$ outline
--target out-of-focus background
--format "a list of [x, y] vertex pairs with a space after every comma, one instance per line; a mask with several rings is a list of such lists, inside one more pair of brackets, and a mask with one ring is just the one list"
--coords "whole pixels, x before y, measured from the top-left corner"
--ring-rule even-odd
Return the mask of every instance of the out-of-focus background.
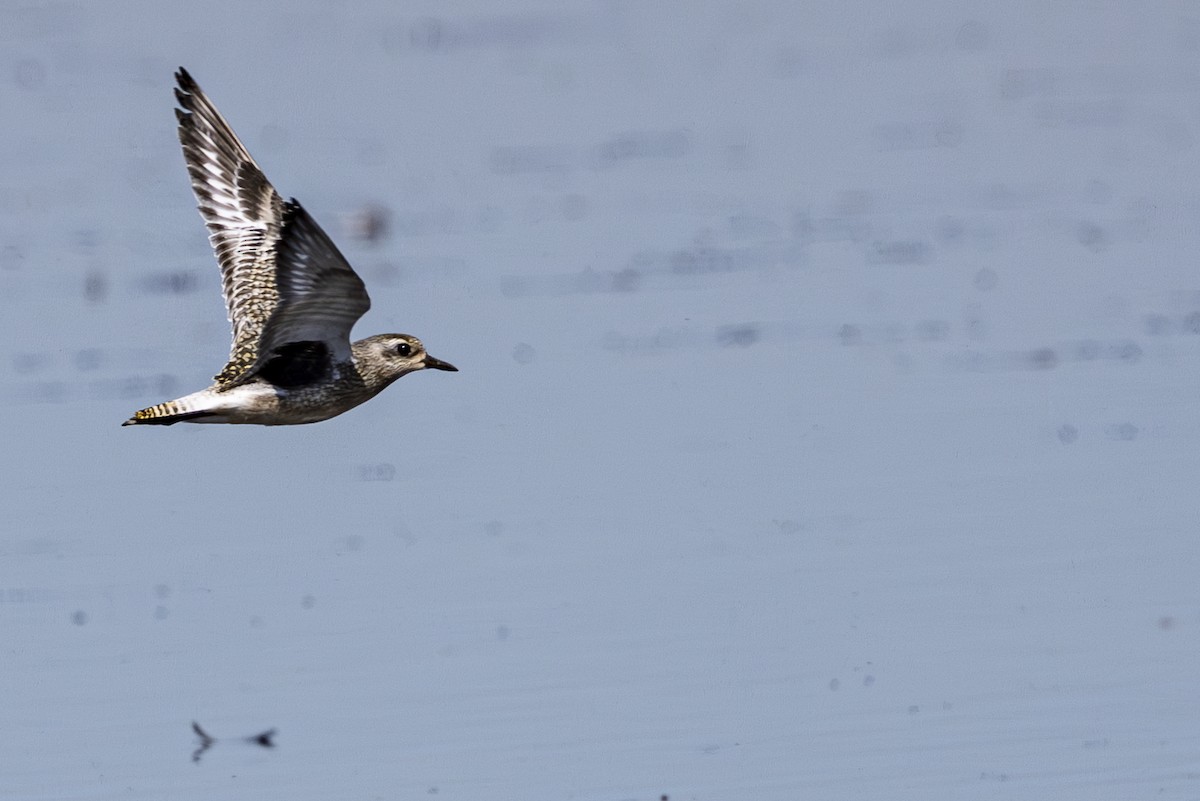
[[[3, 522], [0, 528], [0, 797], [23, 799], [731, 799], [1196, 798], [1200, 793], [1200, 547], [1197, 543], [1200, 367], [1200, 11], [1190, 3], [448, 3], [204, 3], [7, 2], [0, 9], [0, 397]], [[135, 409], [204, 387], [228, 354], [219, 282], [174, 136], [172, 70], [192, 71], [283, 194], [300, 198], [359, 268], [375, 304], [355, 333], [412, 332], [462, 372], [411, 375], [362, 408], [317, 426], [120, 428]], [[194, 765], [192, 719], [219, 739]], [[272, 751], [240, 740], [273, 726], [280, 731]]]

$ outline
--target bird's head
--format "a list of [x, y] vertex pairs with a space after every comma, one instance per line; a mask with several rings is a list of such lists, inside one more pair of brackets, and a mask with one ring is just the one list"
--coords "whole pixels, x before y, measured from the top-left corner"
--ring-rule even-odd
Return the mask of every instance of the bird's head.
[[419, 338], [405, 334], [380, 334], [354, 343], [355, 358], [360, 370], [369, 365], [376, 378], [388, 383], [408, 373], [424, 369], [434, 369], [448, 371], [458, 371], [455, 366], [430, 356]]

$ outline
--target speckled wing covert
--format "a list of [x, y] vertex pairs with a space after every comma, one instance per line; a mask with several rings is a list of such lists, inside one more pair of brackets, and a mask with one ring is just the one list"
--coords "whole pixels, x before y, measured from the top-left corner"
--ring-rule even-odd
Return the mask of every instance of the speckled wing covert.
[[293, 342], [324, 342], [334, 362], [350, 360], [350, 330], [369, 308], [370, 300], [362, 281], [321, 228], [294, 199], [283, 201], [225, 120], [185, 69], [176, 72], [179, 134], [193, 189], [222, 273], [223, 292], [233, 332], [230, 360], [215, 380], [225, 389], [251, 380], [281, 347]]

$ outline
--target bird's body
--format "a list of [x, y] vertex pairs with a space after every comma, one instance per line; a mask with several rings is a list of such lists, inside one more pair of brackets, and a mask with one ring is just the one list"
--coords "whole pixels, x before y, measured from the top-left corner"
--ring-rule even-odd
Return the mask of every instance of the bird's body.
[[377, 335], [351, 343], [349, 335], [354, 324], [371, 306], [364, 284], [332, 242], [296, 200], [283, 201], [225, 121], [185, 69], [177, 72], [179, 135], [196, 197], [222, 271], [222, 286], [234, 335], [229, 362], [207, 389], [138, 411], [125, 425], [169, 425], [178, 422], [287, 425], [317, 422], [338, 415], [366, 401], [404, 374], [423, 369], [457, 370], [451, 365], [429, 356], [418, 338], [403, 334]]

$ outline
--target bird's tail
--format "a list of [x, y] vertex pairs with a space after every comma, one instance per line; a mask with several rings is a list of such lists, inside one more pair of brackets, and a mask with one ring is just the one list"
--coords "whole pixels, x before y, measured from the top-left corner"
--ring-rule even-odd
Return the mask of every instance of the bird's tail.
[[212, 410], [189, 410], [177, 401], [170, 401], [143, 409], [135, 413], [133, 417], [124, 422], [122, 426], [137, 425], [170, 425], [179, 422], [212, 415]]

